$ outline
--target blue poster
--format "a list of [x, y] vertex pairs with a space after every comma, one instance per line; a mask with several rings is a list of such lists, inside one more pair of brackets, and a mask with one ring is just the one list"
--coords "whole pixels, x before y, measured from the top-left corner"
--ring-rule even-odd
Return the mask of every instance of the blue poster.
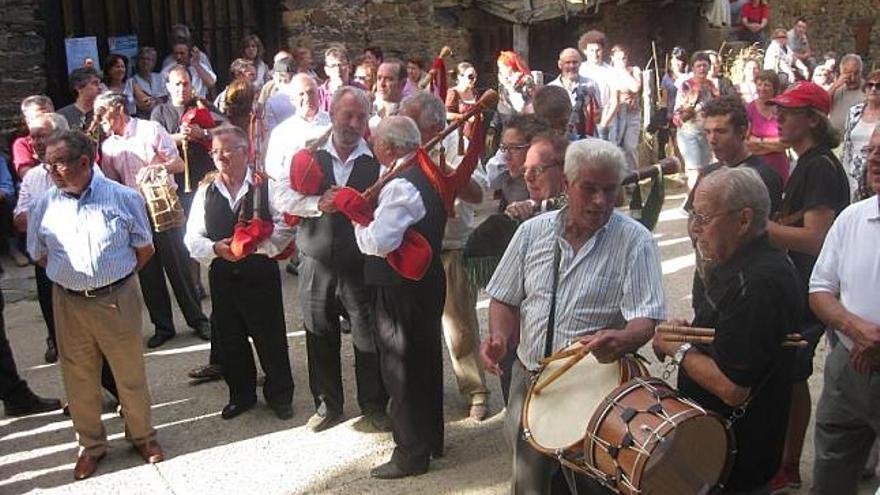
[[127, 57], [128, 61], [128, 76], [130, 77], [134, 74], [136, 57], [138, 50], [138, 40], [137, 35], [133, 34], [114, 37], [108, 37], [108, 43], [109, 53], [118, 54]]
[[68, 74], [78, 68], [87, 67], [91, 67], [100, 72], [100, 67], [96, 37], [92, 36], [91, 37], [71, 38], [65, 38], [65, 44]]

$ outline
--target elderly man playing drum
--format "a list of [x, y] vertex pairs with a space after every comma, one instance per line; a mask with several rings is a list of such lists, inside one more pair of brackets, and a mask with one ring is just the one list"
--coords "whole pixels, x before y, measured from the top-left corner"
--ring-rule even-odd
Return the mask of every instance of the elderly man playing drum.
[[659, 357], [668, 356], [679, 366], [678, 381], [679, 391], [705, 408], [731, 420], [737, 452], [723, 493], [752, 494], [769, 494], [768, 484], [779, 467], [785, 436], [791, 389], [790, 371], [793, 353], [782, 346], [787, 336], [798, 331], [805, 302], [797, 272], [784, 252], [771, 246], [767, 233], [770, 200], [766, 187], [757, 172], [749, 168], [721, 168], [704, 177], [697, 186], [691, 216], [697, 247], [704, 259], [712, 261], [715, 267], [705, 282], [704, 295], [709, 304], [697, 307], [692, 326], [714, 328], [714, 338], [702, 339], [704, 343], [674, 342], [659, 331], [652, 344]]
[[487, 369], [496, 374], [501, 372], [498, 364], [506, 355], [509, 341], [519, 332], [520, 342], [516, 351], [518, 360], [513, 369], [506, 424], [506, 436], [513, 447], [512, 493], [549, 493], [551, 481], [560, 464], [552, 458], [543, 455], [522, 438], [522, 411], [530, 379], [538, 371], [542, 359], [578, 339], [597, 361], [604, 363], [613, 362], [639, 348], [651, 338], [656, 320], [665, 319], [665, 304], [658, 250], [649, 231], [635, 221], [615, 211], [614, 206], [625, 168], [625, 159], [618, 147], [606, 142], [582, 141], [570, 144], [566, 153], [564, 167], [568, 204], [565, 208], [536, 217], [522, 224], [515, 234], [487, 288], [491, 298], [489, 317], [490, 336], [481, 345], [481, 357]]

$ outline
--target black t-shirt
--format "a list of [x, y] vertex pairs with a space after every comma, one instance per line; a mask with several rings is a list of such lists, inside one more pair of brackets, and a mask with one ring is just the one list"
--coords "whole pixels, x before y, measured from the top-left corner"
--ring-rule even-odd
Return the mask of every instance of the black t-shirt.
[[[782, 204], [783, 188], [783, 183], [781, 178], [778, 173], [771, 169], [761, 157], [757, 155], [750, 154], [745, 160], [735, 164], [726, 165], [733, 168], [743, 165], [756, 170], [767, 188], [769, 193], [771, 206], [770, 211], [771, 219], [778, 212]], [[715, 162], [704, 168], [700, 174], [696, 184], [698, 186], [701, 179], [724, 166], [722, 162]], [[685, 211], [691, 212], [693, 206], [695, 186], [690, 192], [684, 206]]]
[[[692, 325], [716, 329], [713, 344], [696, 344], [696, 348], [710, 356], [725, 376], [737, 385], [750, 388], [753, 399], [743, 415], [733, 426], [737, 452], [732, 472], [727, 484], [730, 490], [750, 490], [765, 485], [778, 470], [785, 438], [791, 388], [790, 371], [794, 352], [781, 346], [786, 334], [798, 332], [807, 293], [801, 291], [796, 270], [784, 252], [771, 246], [765, 234], [742, 247], [729, 260], [715, 267], [709, 276], [704, 296], [709, 303], [699, 307]], [[731, 416], [732, 408], [691, 379], [683, 368], [679, 370], [678, 387], [681, 393], [726, 418]]]
[[[824, 146], [816, 146], [800, 156], [794, 169], [785, 187], [781, 212], [783, 219], [794, 216], [800, 217], [789, 226], [800, 227], [804, 226], [802, 213], [814, 208], [825, 207], [833, 209], [836, 217], [850, 202], [850, 193], [849, 184], [841, 163], [829, 148]], [[809, 281], [816, 259], [813, 255], [790, 250], [789, 254], [800, 276], [802, 289], [805, 295], [808, 291]], [[807, 306], [806, 311], [805, 323], [819, 322]]]
[[[744, 165], [753, 169], [758, 173], [767, 188], [770, 198], [770, 218], [774, 217], [782, 206], [783, 183], [779, 174], [770, 168], [760, 156], [750, 154], [744, 161], [729, 166], [733, 168]], [[696, 314], [699, 306], [705, 303], [703, 282], [699, 273], [695, 270], [692, 291], [692, 305]], [[724, 166], [721, 162], [716, 162], [707, 166], [701, 173], [698, 179], [697, 184], [706, 176]], [[691, 212], [693, 208], [694, 193], [696, 186], [689, 194], [684, 207], [686, 211]]]

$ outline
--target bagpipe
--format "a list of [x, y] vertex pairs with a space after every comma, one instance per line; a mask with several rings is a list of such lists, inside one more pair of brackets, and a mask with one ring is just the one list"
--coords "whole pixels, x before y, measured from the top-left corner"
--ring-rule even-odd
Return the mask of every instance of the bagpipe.
[[[252, 111], [249, 118], [248, 131], [249, 144], [248, 163], [253, 172], [254, 182], [250, 196], [252, 208], [250, 217], [247, 217], [246, 209], [241, 206], [238, 220], [234, 228], [230, 248], [234, 255], [243, 257], [253, 253], [262, 242], [270, 238], [274, 231], [274, 223], [270, 214], [265, 219], [262, 213], [264, 204], [268, 204], [270, 199], [264, 196], [264, 191], [268, 196], [268, 187], [263, 187], [269, 179], [265, 174], [262, 151], [267, 133], [264, 121], [257, 112]], [[291, 256], [295, 249], [295, 244], [292, 240], [283, 251], [273, 258], [278, 260], [285, 259]]]
[[[181, 116], [180, 121], [181, 125], [185, 124], [188, 126], [196, 125], [205, 130], [211, 129], [217, 126], [218, 124], [213, 117], [206, 101], [202, 98], [196, 97], [186, 105], [187, 108]], [[184, 168], [184, 192], [188, 193], [192, 192], [189, 161], [189, 138], [183, 140], [182, 145]], [[196, 145], [202, 146], [205, 150], [210, 151], [212, 146], [210, 137], [193, 140]]]
[[[494, 273], [516, 230], [521, 222], [504, 213], [497, 213], [487, 217], [470, 235], [463, 250], [463, 262], [468, 279], [476, 287], [485, 288]], [[663, 176], [678, 173], [680, 161], [674, 157], [668, 157], [653, 165], [641, 168], [626, 175], [622, 182], [621, 186], [634, 185], [632, 199], [630, 203], [630, 215], [651, 231], [656, 226], [665, 197]], [[545, 200], [533, 202], [535, 214], [561, 209], [568, 202], [565, 194]], [[646, 200], [642, 200], [640, 181], [650, 179], [648, 196]]]
[[[339, 188], [333, 196], [333, 203], [337, 210], [355, 223], [366, 227], [372, 222], [376, 202], [382, 189], [386, 184], [414, 166], [418, 166], [440, 197], [448, 216], [454, 216], [454, 201], [458, 192], [468, 184], [481, 156], [485, 130], [481, 115], [483, 111], [497, 104], [498, 96], [495, 91], [486, 91], [472, 109], [422, 145], [414, 154], [396, 164], [363, 192], [347, 186]], [[432, 249], [426, 239], [411, 227], [406, 230], [400, 247], [385, 256], [390, 266], [403, 277], [410, 280], [421, 280], [430, 265], [433, 256]], [[319, 195], [323, 179], [323, 172], [315, 154], [316, 150], [329, 139], [331, 130], [295, 154], [291, 160], [290, 173], [291, 188], [303, 195]], [[470, 143], [463, 159], [455, 170], [447, 174], [442, 167], [434, 163], [427, 152], [471, 118], [475, 118], [476, 137]]]

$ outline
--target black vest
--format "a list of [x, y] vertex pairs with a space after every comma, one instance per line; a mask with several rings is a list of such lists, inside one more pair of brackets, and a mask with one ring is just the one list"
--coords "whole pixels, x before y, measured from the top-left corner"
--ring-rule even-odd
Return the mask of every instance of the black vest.
[[[253, 190], [252, 185], [236, 209], [236, 211], [232, 211], [226, 198], [217, 189], [213, 182], [206, 188], [205, 201], [205, 226], [208, 238], [215, 242], [224, 239], [232, 237], [235, 225], [239, 220], [240, 211], [244, 210], [244, 219], [250, 219], [253, 215]], [[218, 257], [212, 262], [211, 269], [231, 270], [234, 272], [247, 271], [250, 265], [270, 263], [276, 263], [263, 255], [251, 255], [242, 260], [233, 263]], [[261, 187], [261, 194], [260, 217], [264, 219], [271, 219], [268, 204], [268, 185], [265, 181]]]
[[[439, 195], [418, 165], [414, 165], [402, 173], [399, 178], [409, 181], [418, 191], [422, 199], [426, 212], [425, 216], [412, 227], [424, 237], [430, 245], [432, 250], [432, 256], [431, 265], [426, 273], [425, 278], [436, 276], [443, 273], [442, 266], [440, 261], [442, 243], [447, 217], [445, 208]], [[397, 285], [406, 282], [413, 282], [403, 278], [388, 264], [385, 258], [373, 256], [366, 256], [365, 269], [365, 280], [367, 284], [381, 286]]]
[[[303, 218], [298, 227], [296, 239], [298, 249], [304, 254], [316, 259], [326, 265], [342, 270], [360, 270], [363, 265], [363, 255], [358, 249], [351, 221], [341, 213], [323, 214], [319, 217]], [[378, 179], [380, 167], [372, 156], [362, 155], [355, 159], [347, 184], [342, 184], [363, 192]], [[315, 154], [323, 174], [323, 180], [317, 195], [321, 195], [332, 186], [336, 185], [331, 154], [324, 150], [318, 150]]]

